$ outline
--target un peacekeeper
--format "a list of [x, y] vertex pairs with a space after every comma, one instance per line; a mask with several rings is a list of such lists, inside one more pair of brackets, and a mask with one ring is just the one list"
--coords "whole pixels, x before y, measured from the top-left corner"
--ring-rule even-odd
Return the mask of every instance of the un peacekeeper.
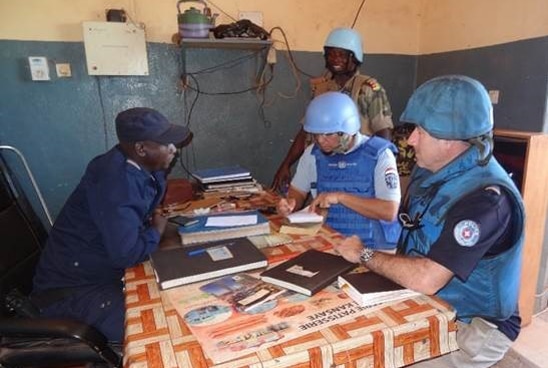
[[349, 96], [339, 92], [328, 92], [313, 99], [309, 105], [305, 115], [304, 130], [312, 135], [315, 143], [307, 147], [300, 160], [286, 198], [282, 198], [277, 205], [277, 210], [280, 215], [285, 216], [297, 209], [302, 208], [309, 193], [314, 198], [310, 206], [311, 211], [328, 208], [326, 223], [334, 229], [347, 236], [356, 235], [367, 245], [376, 249], [395, 249], [401, 228], [396, 218], [401, 195], [394, 153], [395, 147], [389, 141], [375, 136], [369, 137], [360, 133], [360, 117], [356, 105]]
[[[386, 92], [376, 79], [369, 76], [360, 74], [359, 69], [364, 60], [361, 35], [353, 29], [345, 28], [336, 28], [329, 33], [324, 45], [324, 55], [327, 71], [323, 76], [311, 80], [311, 89], [314, 97], [329, 91], [338, 91], [349, 95], [357, 105], [360, 114], [361, 126], [361, 133], [369, 136], [376, 135], [391, 140], [391, 134], [393, 126], [391, 109]], [[284, 160], [277, 171], [272, 184], [272, 188], [282, 191], [289, 181], [291, 175], [290, 168], [301, 155], [306, 147], [312, 142], [301, 127]]]
[[172, 124], [159, 111], [140, 107], [129, 109], [118, 114], [115, 121], [119, 144], [90, 162], [82, 179], [63, 207], [51, 231], [37, 268], [31, 298], [40, 307], [42, 316], [72, 318], [83, 321], [97, 328], [111, 341], [119, 342], [123, 340], [125, 311], [122, 279], [125, 269], [146, 260], [151, 252], [156, 251], [168, 219], [154, 211], [163, 197], [166, 186], [165, 172], [176, 155], [176, 145], [182, 145], [190, 141], [192, 134], [186, 127]]
[[478, 81], [464, 76], [452, 75], [434, 78], [420, 86], [410, 98], [401, 120], [416, 125], [408, 141], [415, 149], [417, 164], [412, 174], [408, 195], [399, 214], [404, 226], [396, 255], [379, 253], [364, 247], [358, 237], [346, 238], [336, 249], [346, 260], [363, 264], [370, 270], [378, 273], [408, 288], [430, 295], [437, 295], [455, 308], [458, 322], [457, 342], [460, 350], [435, 359], [417, 364], [412, 367], [490, 367], [501, 359], [520, 332], [520, 319], [517, 308], [523, 240], [524, 210], [520, 194], [509, 176], [492, 155], [493, 147], [492, 133], [493, 125], [492, 107], [487, 91]]

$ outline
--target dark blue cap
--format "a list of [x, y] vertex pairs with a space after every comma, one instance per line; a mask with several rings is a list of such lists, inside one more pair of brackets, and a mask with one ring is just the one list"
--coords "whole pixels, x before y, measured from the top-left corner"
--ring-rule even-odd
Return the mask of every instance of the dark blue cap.
[[142, 107], [138, 107], [129, 109], [119, 113], [115, 119], [116, 127], [116, 131], [119, 141], [127, 142], [152, 141], [162, 144], [179, 144], [189, 137], [190, 131], [187, 127], [171, 124], [166, 117], [154, 109]]

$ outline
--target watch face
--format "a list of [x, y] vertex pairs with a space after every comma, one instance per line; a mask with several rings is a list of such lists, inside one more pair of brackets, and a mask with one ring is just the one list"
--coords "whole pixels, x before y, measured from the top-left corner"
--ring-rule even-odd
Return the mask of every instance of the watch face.
[[360, 261], [363, 263], [370, 261], [374, 254], [374, 251], [368, 248], [366, 248], [362, 250], [360, 257]]

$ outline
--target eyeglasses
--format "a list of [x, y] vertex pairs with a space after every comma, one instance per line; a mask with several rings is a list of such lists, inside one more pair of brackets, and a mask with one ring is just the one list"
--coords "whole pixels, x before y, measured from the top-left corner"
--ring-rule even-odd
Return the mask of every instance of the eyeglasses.
[[334, 132], [336, 133], [322, 133], [312, 134], [312, 137], [316, 140], [318, 140], [320, 138], [325, 138], [327, 139], [334, 136], [339, 136], [343, 134], [339, 132]]

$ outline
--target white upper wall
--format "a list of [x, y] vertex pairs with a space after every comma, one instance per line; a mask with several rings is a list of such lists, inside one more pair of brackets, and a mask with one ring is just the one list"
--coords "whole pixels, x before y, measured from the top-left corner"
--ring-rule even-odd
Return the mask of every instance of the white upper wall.
[[[471, 48], [496, 44], [548, 35], [548, 0], [366, 0], [355, 27], [363, 36], [365, 52], [414, 55]], [[51, 41], [82, 41], [82, 21], [105, 21], [105, 8], [124, 8], [133, 21], [146, 24], [147, 41], [170, 43], [172, 35], [177, 31], [177, 0], [32, 0], [18, 1], [0, 0], [0, 39]], [[326, 36], [332, 28], [340, 26], [351, 26], [361, 1], [339, 0], [216, 0], [209, 4], [214, 13], [220, 13], [217, 24], [229, 23], [233, 20], [221, 12], [213, 3], [235, 19], [240, 11], [262, 11], [265, 29], [269, 30], [277, 25], [283, 29], [293, 50], [317, 51], [321, 49]], [[183, 10], [191, 6], [202, 7], [197, 2], [182, 3]], [[281, 32], [274, 32], [274, 39], [283, 42]]]
[[548, 0], [422, 0], [419, 45], [420, 54], [425, 54], [473, 48], [544, 36], [548, 36]]

